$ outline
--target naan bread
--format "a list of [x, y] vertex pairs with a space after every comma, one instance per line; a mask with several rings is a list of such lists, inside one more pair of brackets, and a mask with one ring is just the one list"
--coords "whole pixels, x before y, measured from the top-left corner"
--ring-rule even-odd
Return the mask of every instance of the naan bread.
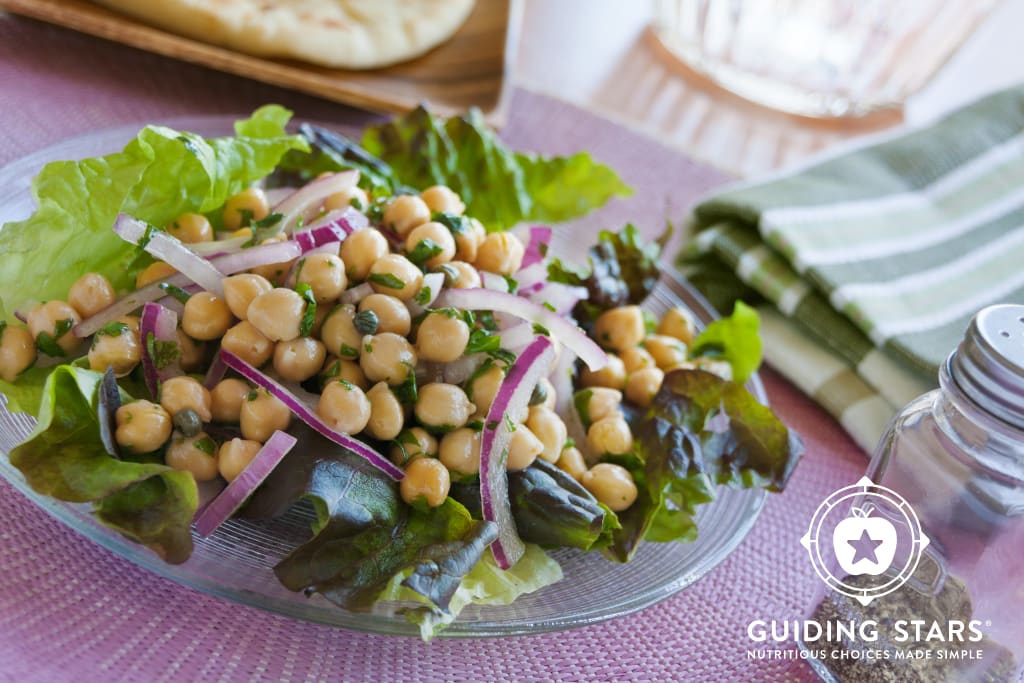
[[254, 55], [298, 59], [335, 68], [366, 69], [393, 64], [422, 54], [451, 37], [465, 21], [476, 0], [95, 0], [102, 4], [164, 29]]

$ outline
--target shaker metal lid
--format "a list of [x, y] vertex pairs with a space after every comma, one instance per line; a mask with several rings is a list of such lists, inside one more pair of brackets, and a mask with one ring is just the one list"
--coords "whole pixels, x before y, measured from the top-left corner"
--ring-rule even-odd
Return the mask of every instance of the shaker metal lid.
[[984, 308], [974, 316], [957, 351], [950, 358], [951, 375], [964, 392], [982, 408], [1003, 421], [1024, 429], [1024, 305], [1000, 304]]

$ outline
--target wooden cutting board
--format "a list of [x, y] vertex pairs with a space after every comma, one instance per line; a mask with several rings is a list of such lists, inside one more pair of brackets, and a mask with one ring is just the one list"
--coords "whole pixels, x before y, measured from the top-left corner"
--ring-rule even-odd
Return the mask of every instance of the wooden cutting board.
[[452, 39], [417, 59], [382, 69], [359, 71], [327, 68], [292, 60], [255, 57], [167, 32], [84, 0], [0, 0], [0, 9], [65, 27], [152, 52], [372, 110], [399, 113], [426, 101], [439, 113], [450, 115], [478, 106], [494, 126], [503, 123], [509, 78], [509, 65], [513, 63], [521, 12], [521, 0], [478, 0], [468, 20]]

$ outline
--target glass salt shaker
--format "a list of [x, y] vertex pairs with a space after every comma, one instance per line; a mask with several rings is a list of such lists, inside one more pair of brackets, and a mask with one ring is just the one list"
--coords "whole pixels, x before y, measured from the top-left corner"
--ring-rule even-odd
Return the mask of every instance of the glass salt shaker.
[[[872, 531], [865, 521], [872, 517], [908, 536], [916, 521], [922, 542], [916, 546], [900, 540], [909, 570], [898, 574], [899, 560], [883, 571], [853, 576], [833, 558], [831, 571], [845, 584], [888, 587], [868, 603], [854, 592], [846, 596], [832, 586], [821, 590], [808, 619], [818, 624], [801, 644], [804, 656], [825, 681], [1019, 681], [1024, 671], [1024, 305], [998, 305], [983, 309], [974, 317], [961, 343], [939, 370], [939, 388], [914, 399], [892, 420], [871, 461], [861, 494], [851, 496], [849, 504], [863, 534], [835, 540], [836, 553], [845, 542], [873, 560], [884, 540], [877, 526]], [[863, 537], [870, 541], [865, 549], [857, 545]]]

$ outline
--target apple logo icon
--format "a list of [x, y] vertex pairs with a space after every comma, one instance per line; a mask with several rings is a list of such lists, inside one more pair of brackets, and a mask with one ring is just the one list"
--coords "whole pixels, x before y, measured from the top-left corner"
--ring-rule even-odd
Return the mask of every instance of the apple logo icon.
[[889, 568], [893, 561], [897, 547], [897, 533], [893, 524], [883, 517], [869, 516], [874, 510], [873, 504], [862, 508], [854, 506], [851, 510], [851, 515], [838, 523], [833, 533], [833, 543], [835, 555], [841, 567], [848, 575], [857, 576], [866, 574], [879, 575]]

